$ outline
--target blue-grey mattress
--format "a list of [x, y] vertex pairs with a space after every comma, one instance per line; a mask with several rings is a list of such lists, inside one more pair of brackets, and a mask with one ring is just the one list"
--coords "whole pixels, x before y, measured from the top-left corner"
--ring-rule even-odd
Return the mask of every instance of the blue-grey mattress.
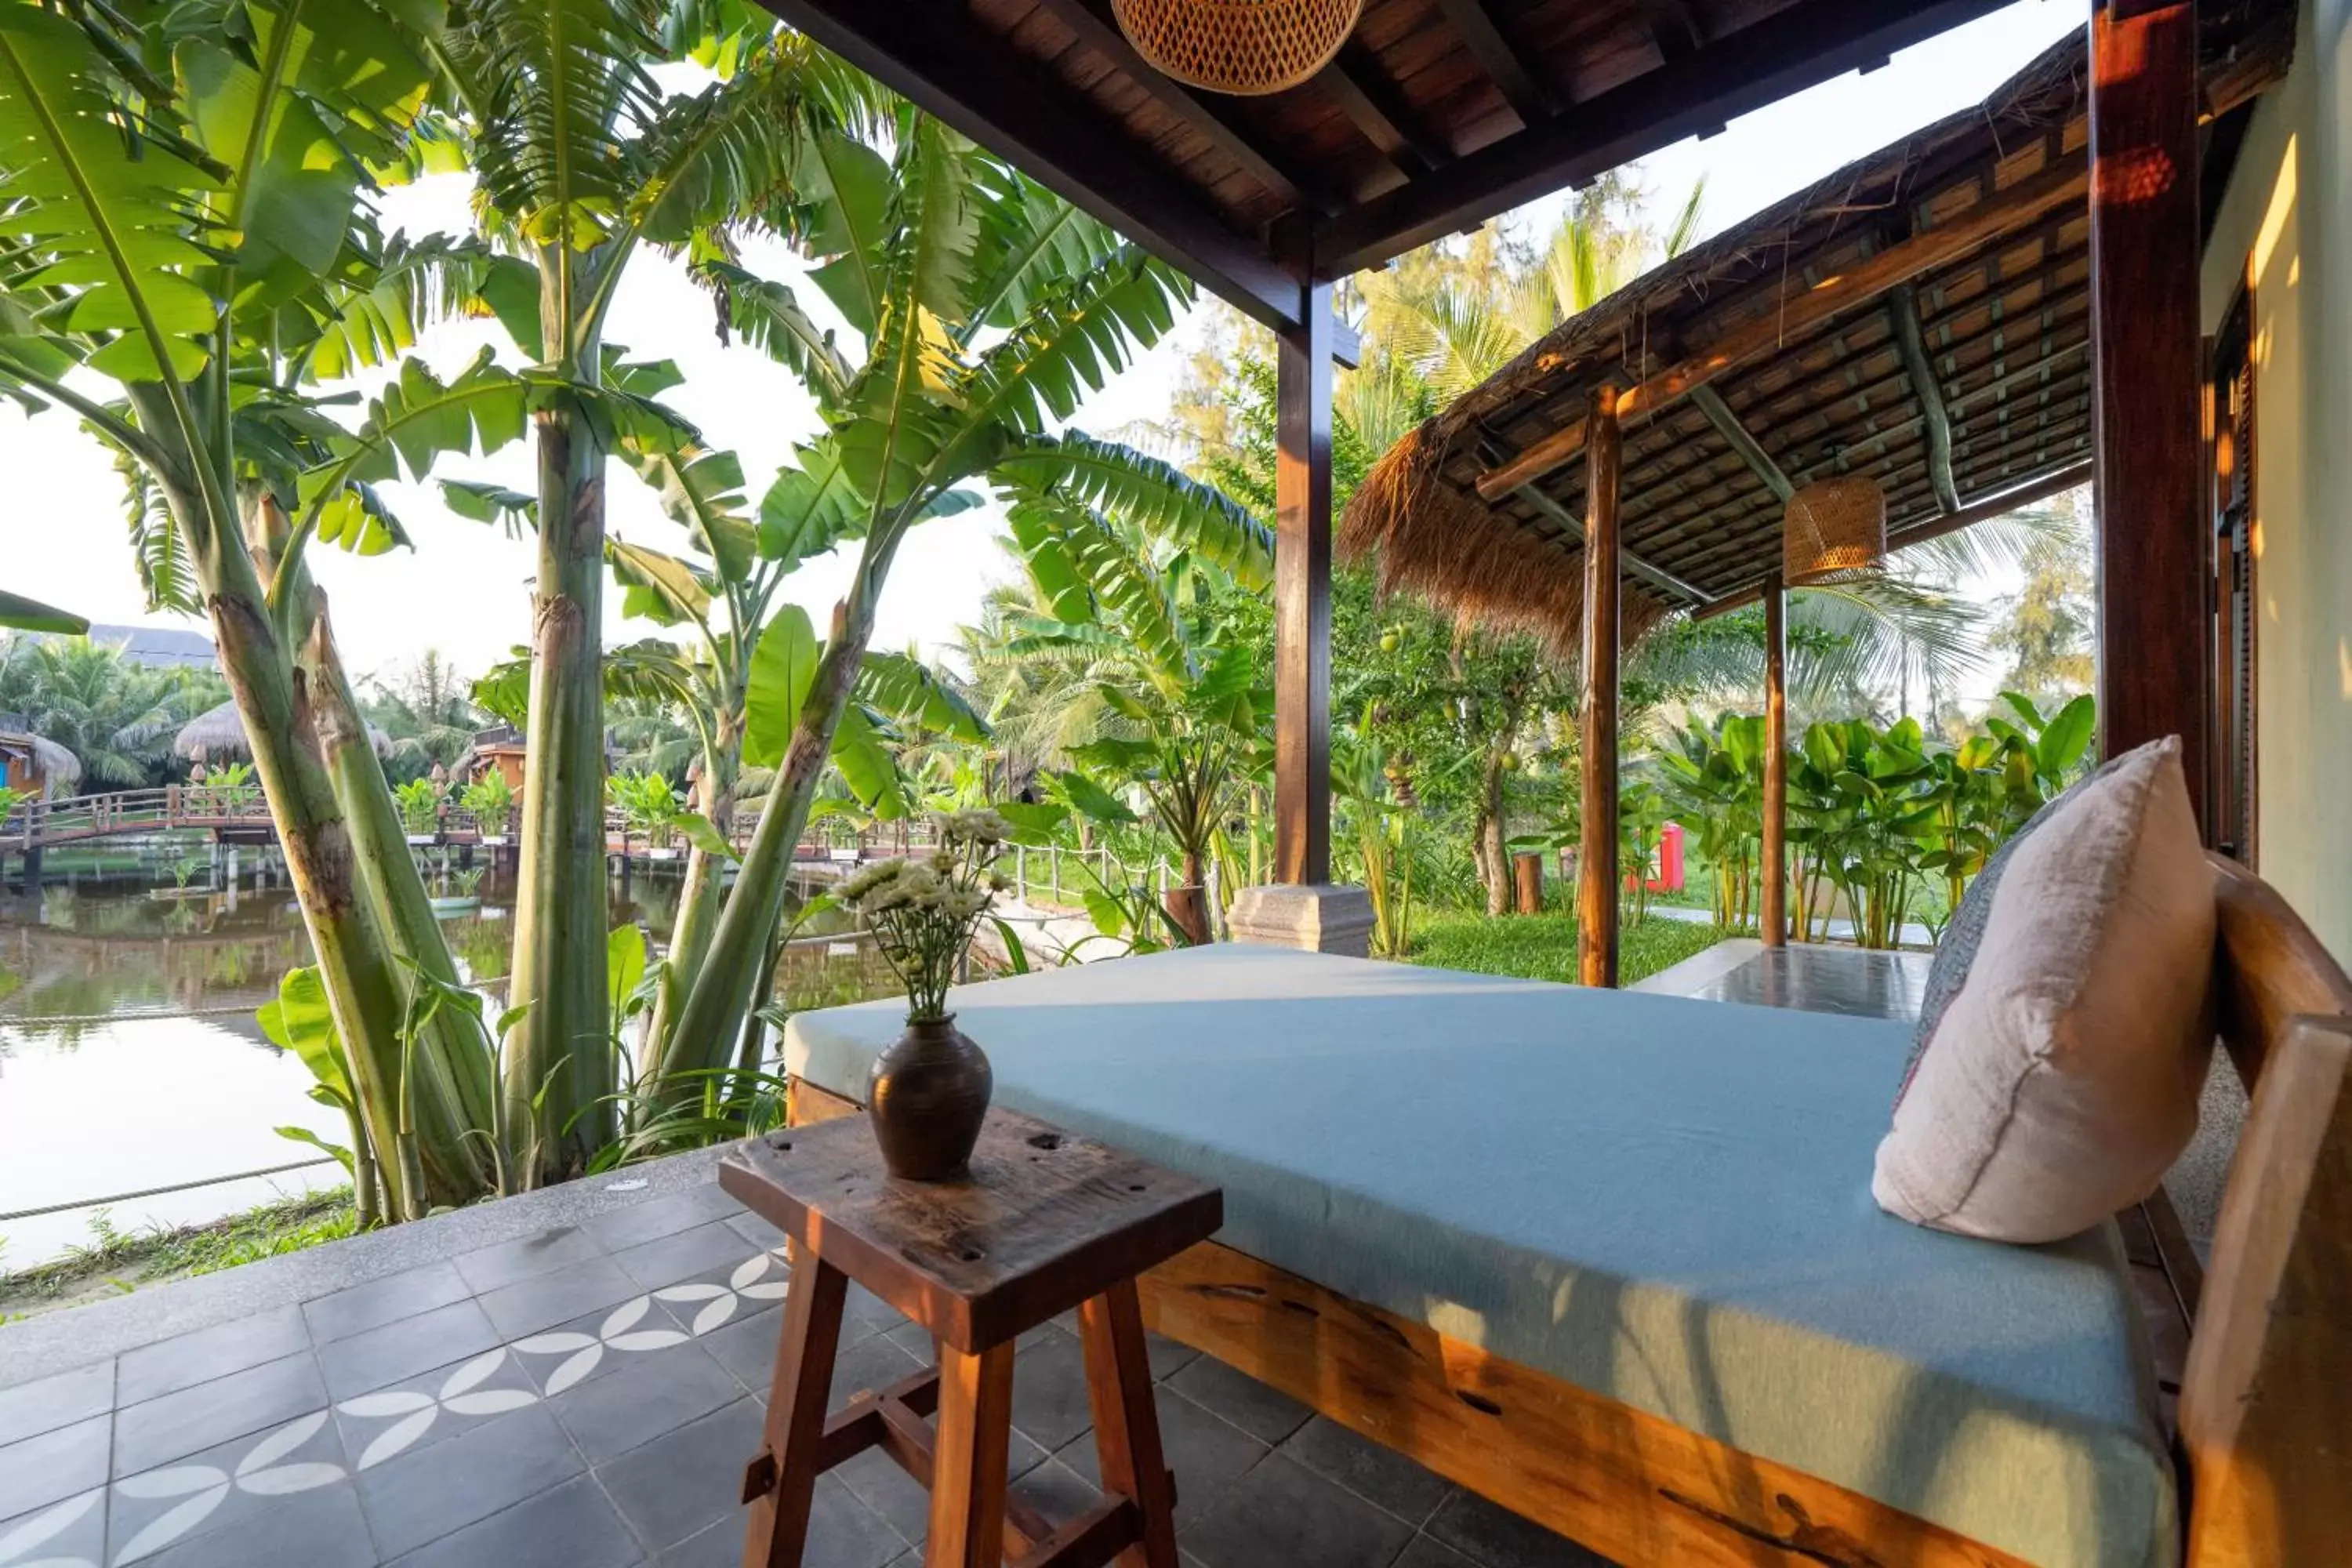
[[[1912, 1031], [1904, 1024], [1517, 981], [1237, 944], [1045, 972], [960, 989], [952, 1004], [994, 1064], [997, 1100], [1225, 1186], [1224, 1244], [1352, 1297], [2053, 1568], [2149, 1568], [2176, 1562], [2174, 1501], [2137, 1302], [2112, 1226], [2050, 1247], [2008, 1247], [1920, 1230], [1879, 1212], [1867, 1189]], [[786, 1035], [789, 1068], [823, 1089], [860, 1099], [870, 1060], [901, 1028], [902, 1005], [886, 1002], [796, 1015]]]

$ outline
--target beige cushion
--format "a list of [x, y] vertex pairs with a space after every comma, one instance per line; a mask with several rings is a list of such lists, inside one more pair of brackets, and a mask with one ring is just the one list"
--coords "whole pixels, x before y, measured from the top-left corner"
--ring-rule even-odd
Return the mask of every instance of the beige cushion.
[[2075, 1235], [2148, 1195], [2193, 1134], [2212, 1038], [2206, 1009], [2216, 920], [2211, 880], [2185, 787], [2177, 740], [2166, 739], [2123, 756], [2071, 793], [2012, 856], [1992, 898], [1982, 942], [1965, 982], [1927, 1041], [1877, 1153], [1874, 1194], [1886, 1211], [1923, 1226], [1993, 1239], [2035, 1244]]

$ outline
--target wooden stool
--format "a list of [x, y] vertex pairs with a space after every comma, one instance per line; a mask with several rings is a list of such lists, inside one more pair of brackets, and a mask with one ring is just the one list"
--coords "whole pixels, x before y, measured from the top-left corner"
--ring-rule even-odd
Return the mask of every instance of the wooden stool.
[[[931, 1492], [926, 1568], [1096, 1568], [1119, 1557], [1124, 1568], [1178, 1568], [1171, 1515], [1175, 1485], [1162, 1456], [1135, 1278], [1215, 1232], [1222, 1221], [1222, 1191], [1011, 1111], [992, 1112], [964, 1182], [923, 1184], [889, 1178], [863, 1116], [793, 1129], [741, 1145], [720, 1163], [721, 1186], [791, 1237], [793, 1263], [761, 1452], [745, 1471], [744, 1498], [751, 1510], [743, 1559], [746, 1568], [799, 1568], [818, 1476], [877, 1445]], [[1015, 1337], [1072, 1307], [1079, 1310], [1104, 1500], [1058, 1528], [1006, 1491]], [[932, 1332], [940, 1364], [884, 1391], [862, 1392], [837, 1413], [826, 1410], [847, 1286], [854, 1279]]]

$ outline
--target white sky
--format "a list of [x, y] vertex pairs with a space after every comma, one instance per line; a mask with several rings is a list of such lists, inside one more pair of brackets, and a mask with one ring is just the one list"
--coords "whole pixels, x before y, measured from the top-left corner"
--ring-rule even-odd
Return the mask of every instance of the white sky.
[[[1639, 165], [1661, 209], [1703, 175], [1709, 182], [1702, 233], [1713, 234], [1906, 132], [1973, 103], [2084, 17], [2081, 0], [2024, 0], [1908, 51], [1870, 76], [1848, 75], [1734, 122], [1721, 136], [1670, 147]], [[386, 488], [416, 547], [362, 561], [314, 550], [315, 573], [331, 595], [334, 621], [351, 668], [389, 674], [434, 647], [470, 675], [528, 637], [532, 545], [448, 514], [433, 484]], [[108, 623], [203, 624], [146, 615], [123, 535], [121, 486], [103, 450], [60, 410], [33, 416], [0, 405], [0, 466], [15, 500], [0, 511], [0, 585]], [[754, 503], [792, 447], [816, 429], [814, 409], [789, 374], [743, 347], [719, 348], [707, 300], [677, 266], [649, 253], [636, 260], [616, 300], [608, 336], [640, 356], [675, 359], [687, 378], [667, 399], [700, 426], [709, 445], [740, 453]], [[924, 526], [900, 552], [879, 615], [877, 643], [934, 650], [952, 638], [1003, 567], [993, 542], [1001, 525], [992, 507]], [[1104, 434], [1163, 415], [1196, 333], [1182, 326], [1084, 408], [1075, 425]], [[462, 229], [466, 182], [446, 176], [386, 196], [385, 227]], [[631, 473], [613, 464], [609, 516], [614, 532], [656, 548], [677, 549], [682, 541]], [[453, 374], [487, 343], [510, 354], [494, 323], [466, 322], [435, 331], [419, 348], [440, 374]], [[791, 592], [822, 625], [852, 565], [838, 555], [804, 565]], [[527, 441], [492, 457], [448, 462], [438, 472], [533, 489]], [[798, 270], [779, 246], [747, 253], [746, 266], [779, 277]], [[608, 594], [608, 639], [643, 637], [649, 628], [618, 619], [618, 594]], [[1540, 226], [1554, 209], [1551, 201], [1523, 209], [1517, 221]], [[814, 289], [800, 289], [803, 300], [820, 311], [826, 304]]]

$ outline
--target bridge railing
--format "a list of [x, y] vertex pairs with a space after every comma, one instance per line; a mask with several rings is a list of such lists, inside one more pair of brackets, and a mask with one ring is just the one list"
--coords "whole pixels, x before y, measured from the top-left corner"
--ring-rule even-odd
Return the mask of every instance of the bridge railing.
[[0, 826], [0, 837], [19, 847], [32, 847], [79, 839], [188, 826], [205, 827], [269, 823], [271, 814], [258, 786], [249, 784], [224, 786], [181, 784], [107, 792], [23, 803]]

